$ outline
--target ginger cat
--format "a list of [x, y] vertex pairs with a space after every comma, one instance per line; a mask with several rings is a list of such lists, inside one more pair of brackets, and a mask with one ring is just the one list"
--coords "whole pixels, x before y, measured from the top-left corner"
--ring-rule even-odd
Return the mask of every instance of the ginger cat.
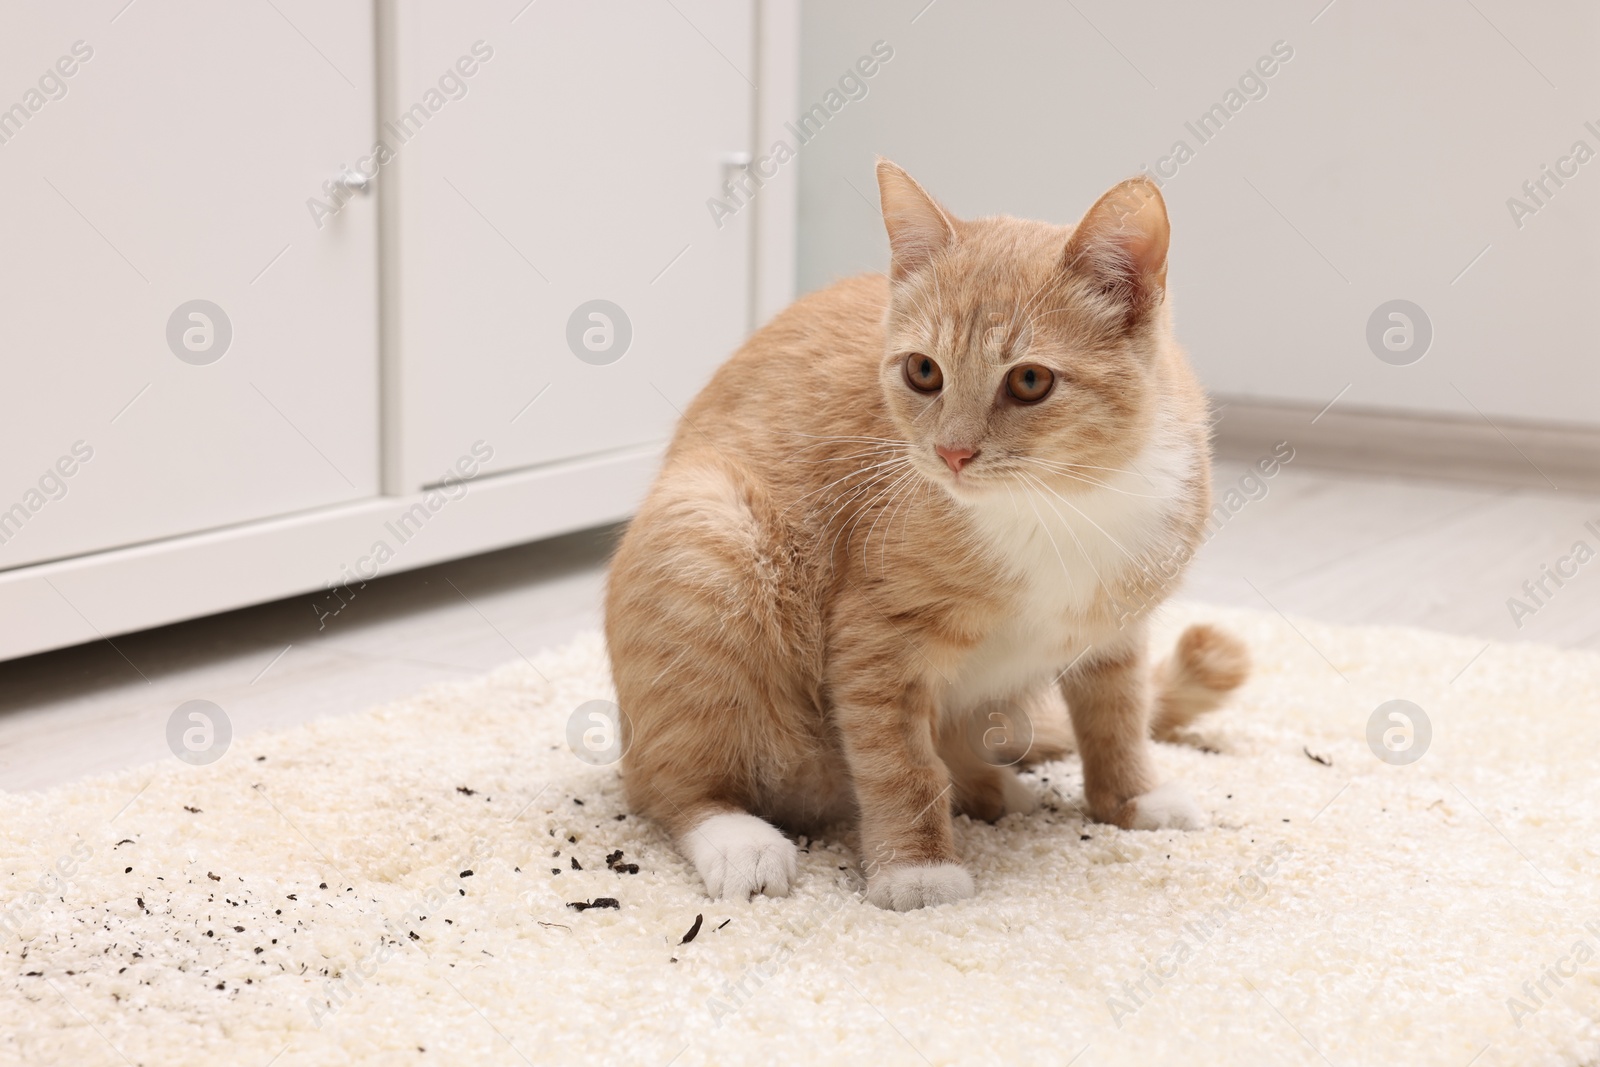
[[[606, 599], [606, 632], [627, 744], [622, 766], [630, 804], [666, 827], [713, 897], [786, 896], [796, 876], [796, 846], [781, 832], [858, 818], [869, 902], [899, 911], [971, 897], [975, 886], [953, 848], [952, 810], [989, 820], [1034, 806], [1027, 787], [974, 741], [973, 721], [997, 700], [1027, 707], [1037, 720], [1064, 699], [1083, 766], [1091, 817], [1129, 829], [1198, 828], [1206, 819], [1176, 784], [1158, 785], [1148, 741], [1219, 705], [1249, 670], [1242, 644], [1209, 626], [1191, 627], [1161, 666], [1148, 663], [1144, 622], [1199, 543], [1211, 502], [1207, 403], [1171, 333], [1165, 294], [1168, 218], [1157, 187], [1137, 177], [1112, 188], [1073, 228], [1003, 217], [964, 221], [951, 216], [902, 169], [880, 160], [877, 177], [892, 256], [889, 275], [852, 278], [798, 301], [758, 332], [722, 367], [685, 413], [657, 481], [614, 555]], [[1063, 746], [1045, 740], [1032, 755], [1058, 756]]]

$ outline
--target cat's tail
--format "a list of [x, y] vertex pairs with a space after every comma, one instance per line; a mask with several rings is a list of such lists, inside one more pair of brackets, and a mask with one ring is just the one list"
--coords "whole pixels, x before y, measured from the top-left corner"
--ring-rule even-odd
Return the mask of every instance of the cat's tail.
[[1156, 704], [1152, 718], [1151, 733], [1157, 740], [1172, 740], [1178, 731], [1198, 717], [1219, 707], [1230, 693], [1244, 683], [1251, 669], [1248, 649], [1240, 639], [1212, 625], [1203, 623], [1189, 626], [1181, 635], [1171, 655], [1156, 667]]
[[[1205, 714], [1216, 709], [1249, 677], [1250, 661], [1247, 647], [1240, 639], [1210, 624], [1194, 624], [1182, 633], [1171, 655], [1157, 665], [1154, 674], [1155, 705], [1151, 721], [1151, 735], [1158, 740], [1171, 741], [1183, 727]], [[994, 753], [1001, 763], [1026, 767], [1061, 758], [1075, 751], [1076, 745], [1066, 705], [1058, 688], [1050, 686], [1025, 697], [1024, 710], [1032, 726], [1030, 744], [1012, 743]]]

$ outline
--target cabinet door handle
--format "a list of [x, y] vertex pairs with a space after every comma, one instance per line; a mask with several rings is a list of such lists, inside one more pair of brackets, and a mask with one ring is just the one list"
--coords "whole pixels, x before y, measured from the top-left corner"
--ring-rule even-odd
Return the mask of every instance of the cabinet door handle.
[[375, 178], [346, 167], [335, 179], [336, 184], [349, 191], [366, 195], [370, 193]]

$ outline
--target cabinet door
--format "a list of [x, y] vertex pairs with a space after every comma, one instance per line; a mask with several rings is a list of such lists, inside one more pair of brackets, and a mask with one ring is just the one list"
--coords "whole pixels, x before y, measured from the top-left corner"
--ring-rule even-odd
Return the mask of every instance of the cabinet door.
[[0, 242], [0, 384], [0, 569], [288, 513], [371, 495], [377, 491], [376, 211], [359, 197], [318, 228], [306, 201], [373, 140], [373, 38], [370, 5], [293, 0], [265, 4], [109, 0], [91, 4], [14, 3], [0, 17], [0, 94], [0, 201], [7, 205], [6, 239]]
[[403, 4], [397, 16], [397, 67], [382, 129], [394, 148], [397, 193], [399, 466], [395, 490], [436, 482], [480, 440], [494, 450], [490, 470], [508, 470], [665, 439], [681, 409], [741, 340], [747, 328], [751, 206], [715, 219], [707, 201], [727, 195], [721, 185], [740, 175], [736, 156], [750, 147], [753, 94], [753, 8], [750, 0], [645, 0], [600, 4], [563, 0], [511, 5], [496, 3]]

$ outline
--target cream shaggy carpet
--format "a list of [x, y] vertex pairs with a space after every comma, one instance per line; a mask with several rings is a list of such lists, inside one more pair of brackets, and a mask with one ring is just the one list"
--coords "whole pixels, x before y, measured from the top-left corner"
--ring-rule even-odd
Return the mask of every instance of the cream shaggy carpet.
[[[392, 706], [271, 736], [244, 737], [209, 767], [169, 762], [2, 802], [0, 1060], [33, 1064], [643, 1063], [921, 1063], [1567, 1065], [1600, 1063], [1600, 657], [1404, 631], [1344, 628], [1186, 605], [1167, 612], [1167, 631], [1192, 618], [1219, 618], [1251, 641], [1259, 671], [1237, 703], [1203, 725], [1192, 746], [1160, 746], [1163, 769], [1187, 782], [1216, 825], [1203, 833], [1125, 832], [1084, 821], [1076, 761], [1050, 764], [1025, 778], [1047, 805], [997, 826], [958, 822], [958, 841], [979, 886], [975, 899], [935, 910], [892, 915], [863, 903], [849, 840], [810, 841], [791, 899], [713, 904], [659, 832], [625, 813], [615, 772], [578, 761], [564, 742], [568, 714], [584, 701], [610, 696], [599, 637]], [[1432, 721], [1431, 747], [1409, 766], [1380, 761], [1366, 739], [1373, 710], [1396, 697], [1415, 702]]]

